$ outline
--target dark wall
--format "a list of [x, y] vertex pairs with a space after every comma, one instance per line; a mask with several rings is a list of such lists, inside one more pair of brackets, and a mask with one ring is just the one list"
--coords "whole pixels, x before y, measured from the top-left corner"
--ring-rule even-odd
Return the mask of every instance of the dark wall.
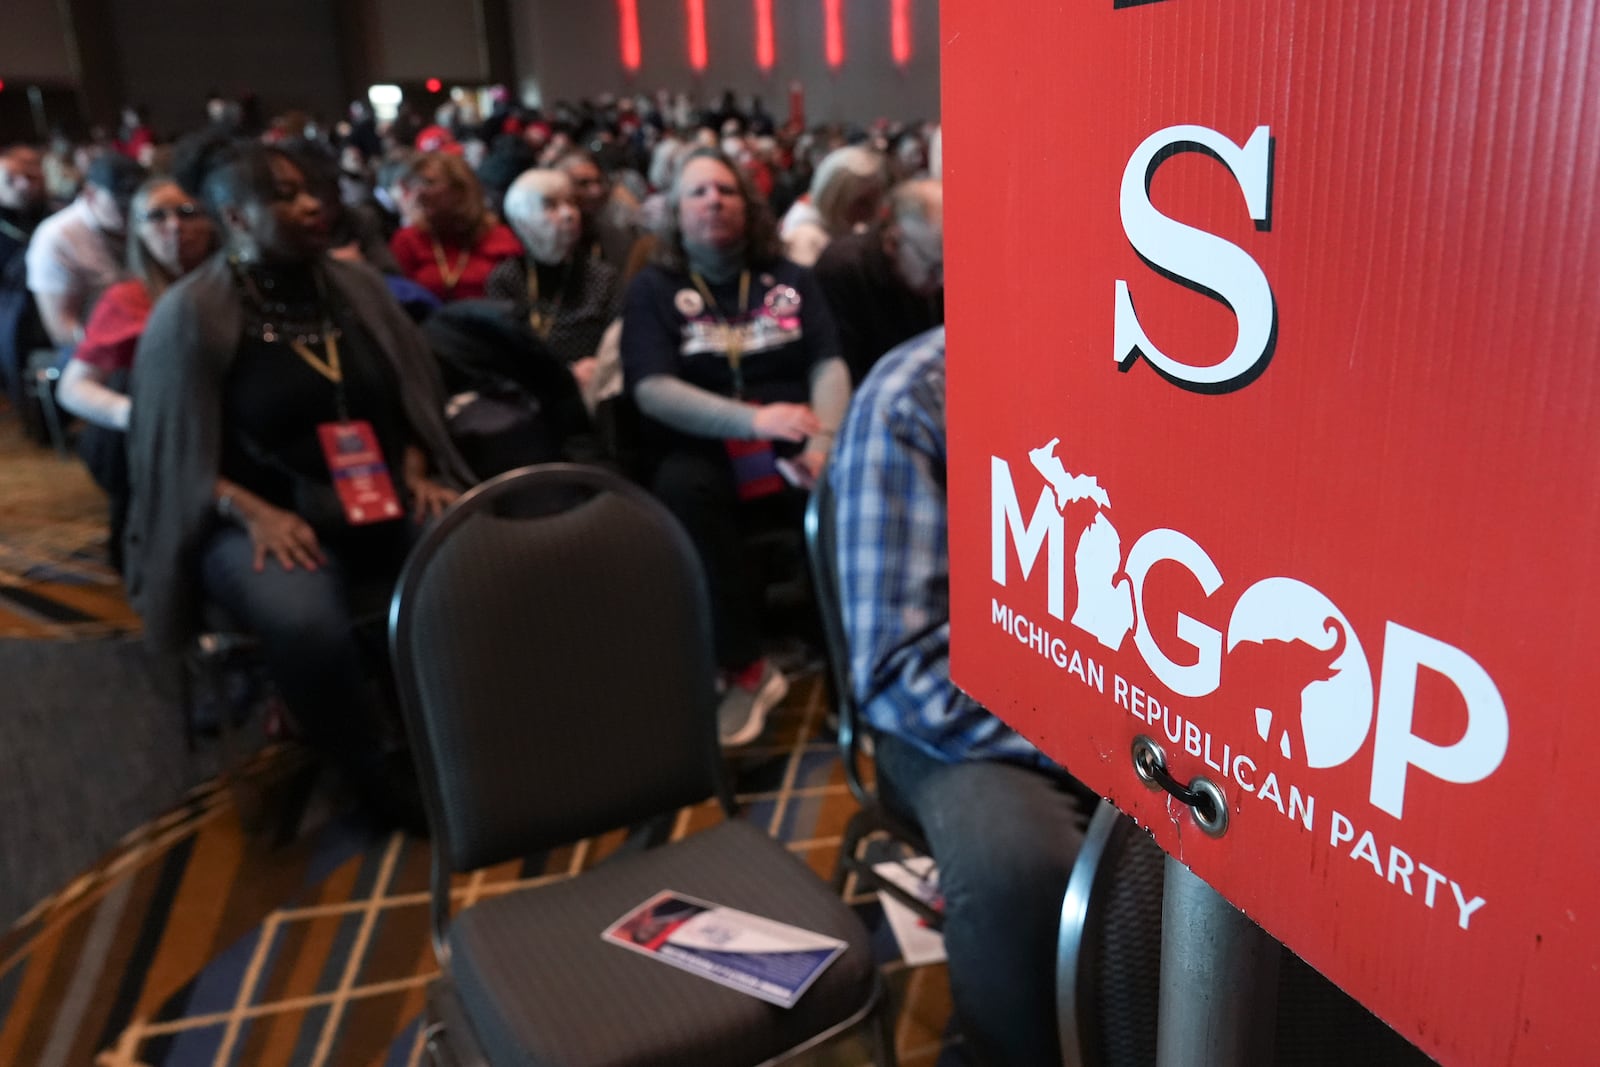
[[157, 129], [186, 129], [204, 123], [204, 96], [212, 88], [232, 97], [251, 90], [260, 97], [266, 115], [296, 106], [331, 116], [341, 110], [344, 91], [333, 4], [323, 0], [116, 0], [112, 5], [112, 27], [120, 60], [124, 99], [147, 106]]
[[756, 68], [752, 0], [707, 0], [708, 68], [699, 76], [689, 67], [685, 7], [681, 0], [638, 0], [642, 45], [642, 68], [630, 78], [620, 64], [617, 5], [609, 0], [178, 0], [0, 0], [0, 74], [11, 93], [33, 80], [80, 86], [95, 121], [114, 123], [119, 102], [144, 103], [158, 129], [185, 129], [202, 123], [205, 92], [257, 92], [267, 115], [296, 106], [331, 117], [374, 81], [414, 82], [437, 76], [448, 84], [488, 81], [511, 53], [520, 85], [549, 101], [625, 91], [689, 91], [707, 100], [730, 88], [743, 96], [758, 92], [777, 116], [785, 113], [788, 83], [799, 80], [806, 88], [808, 116], [812, 121], [866, 121], [877, 117], [936, 118], [939, 112], [938, 0], [912, 0], [913, 56], [902, 71], [890, 58], [889, 0], [844, 0], [846, 58], [839, 71], [829, 70], [824, 56], [823, 0], [773, 0], [777, 59], [770, 74]]
[[489, 79], [486, 50], [482, 46], [482, 8], [478, 0], [366, 0], [373, 7], [376, 51], [373, 82], [414, 82], [437, 76], [448, 84], [479, 84]]
[[890, 47], [889, 0], [844, 0], [845, 61], [837, 72], [825, 63], [823, 0], [774, 0], [776, 63], [770, 75], [756, 68], [752, 0], [706, 0], [708, 65], [702, 77], [689, 66], [685, 5], [677, 0], [638, 0], [643, 62], [633, 78], [621, 67], [617, 5], [613, 3], [536, 0], [514, 6], [514, 30], [524, 93], [535, 92], [546, 102], [625, 91], [686, 90], [707, 98], [730, 88], [741, 95], [761, 93], [774, 113], [782, 116], [790, 80], [804, 84], [810, 121], [865, 121], [878, 117], [933, 119], [939, 115], [938, 5], [936, 0], [914, 0], [912, 7], [912, 58], [903, 71], [893, 64]]
[[7, 91], [21, 91], [27, 81], [73, 82], [75, 78], [59, 8], [55, 0], [3, 0], [0, 4], [0, 76], [7, 84]]

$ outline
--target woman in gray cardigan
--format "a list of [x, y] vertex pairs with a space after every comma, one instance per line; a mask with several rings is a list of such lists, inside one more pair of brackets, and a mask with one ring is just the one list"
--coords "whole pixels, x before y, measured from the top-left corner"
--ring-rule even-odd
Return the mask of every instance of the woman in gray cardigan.
[[228, 232], [229, 246], [168, 291], [155, 307], [138, 349], [128, 441], [131, 499], [125, 547], [127, 588], [155, 649], [176, 653], [200, 630], [203, 604], [219, 606], [232, 623], [256, 635], [280, 693], [308, 741], [338, 764], [376, 814], [415, 825], [421, 822], [403, 753], [386, 752], [356, 626], [362, 605], [382, 609], [420, 521], [442, 510], [471, 479], [445, 435], [439, 374], [420, 334], [368, 267], [329, 260], [327, 217], [301, 170], [287, 154], [258, 144], [215, 146], [204, 194]]

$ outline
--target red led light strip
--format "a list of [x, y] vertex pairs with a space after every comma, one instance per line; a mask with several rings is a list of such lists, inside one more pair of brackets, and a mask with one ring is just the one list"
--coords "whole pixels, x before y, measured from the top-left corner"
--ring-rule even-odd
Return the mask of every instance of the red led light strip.
[[695, 72], [700, 73], [706, 69], [708, 57], [704, 0], [686, 0], [686, 7], [688, 30], [688, 48], [690, 65]]
[[842, 19], [842, 0], [824, 0], [825, 30], [825, 47], [827, 64], [832, 68], [836, 69], [841, 66], [844, 60], [844, 37]]
[[758, 67], [764, 72], [770, 72], [775, 62], [775, 47], [772, 0], [754, 0], [756, 31], [756, 59]]
[[617, 0], [619, 15], [620, 51], [623, 67], [631, 73], [637, 73], [641, 63], [641, 48], [637, 4], [637, 0]]
[[891, 47], [894, 63], [904, 67], [910, 60], [912, 53], [912, 44], [910, 24], [910, 14], [911, 0], [891, 0]]

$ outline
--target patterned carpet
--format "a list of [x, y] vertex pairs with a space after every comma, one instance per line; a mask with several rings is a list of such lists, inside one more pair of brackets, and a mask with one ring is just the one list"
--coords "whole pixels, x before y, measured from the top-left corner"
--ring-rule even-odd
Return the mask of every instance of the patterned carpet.
[[[428, 844], [402, 835], [374, 836], [313, 800], [300, 833], [278, 846], [268, 831], [244, 832], [239, 815], [289, 791], [306, 764], [294, 749], [278, 747], [256, 757], [230, 789], [214, 783], [196, 792], [182, 809], [133, 835], [113, 856], [31, 914], [0, 942], [0, 1063], [42, 1067], [188, 1067], [192, 1065], [362, 1065], [404, 1067], [421, 1062], [419, 1020], [425, 986], [435, 971], [427, 920]], [[826, 724], [826, 688], [815, 672], [800, 678], [762, 743], [733, 760], [741, 816], [768, 829], [823, 877], [831, 874], [843, 825], [854, 810]], [[905, 967], [875, 899], [851, 897], [874, 936], [876, 954], [900, 1008], [897, 1041], [903, 1064], [961, 1064], [959, 1038], [952, 1033], [945, 966]], [[455, 893], [460, 904], [585, 871], [640, 835], [676, 838], [721, 818], [713, 804], [681, 811], [671, 825], [620, 831], [457, 879]], [[869, 1062], [866, 1044], [849, 1039], [821, 1051], [808, 1062], [841, 1066]]]
[[[427, 922], [428, 843], [398, 835], [377, 836], [340, 811], [300, 749], [276, 744], [251, 757], [231, 775], [197, 788], [175, 810], [133, 831], [94, 867], [36, 906], [0, 938], [0, 1065], [27, 1067], [325, 1067], [406, 1067], [421, 1062], [420, 1014], [426, 985], [435, 972]], [[138, 623], [105, 559], [105, 501], [77, 461], [23, 441], [17, 421], [0, 409], [0, 638], [58, 642], [137, 632]], [[843, 827], [854, 809], [826, 723], [826, 687], [814, 669], [800, 676], [763, 741], [732, 761], [741, 815], [771, 832], [823, 877], [831, 876]], [[959, 1037], [952, 1032], [945, 967], [906, 967], [875, 899], [853, 895], [852, 902], [874, 933], [875, 951], [900, 1009], [897, 1042], [903, 1064], [961, 1064]], [[713, 804], [682, 811], [671, 824], [621, 831], [457, 879], [458, 905], [587, 870], [631, 841], [676, 838], [721, 818]], [[829, 1066], [869, 1062], [866, 1044], [846, 1039], [808, 1061]]]
[[106, 564], [106, 500], [75, 456], [62, 456], [24, 440], [20, 422], [0, 402], [0, 637], [53, 638], [100, 636], [138, 629], [138, 620], [123, 600], [119, 578]]

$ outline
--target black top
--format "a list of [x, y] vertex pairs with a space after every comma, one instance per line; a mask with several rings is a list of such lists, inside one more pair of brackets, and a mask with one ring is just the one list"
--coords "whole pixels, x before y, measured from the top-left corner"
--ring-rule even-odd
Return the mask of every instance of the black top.
[[[564, 264], [551, 265], [536, 263], [540, 311], [549, 317], [543, 340], [552, 352], [568, 363], [596, 355], [604, 332], [619, 313], [618, 272], [602, 259], [575, 254]], [[486, 282], [486, 297], [511, 302], [518, 317], [527, 321], [531, 312], [527, 274], [529, 258], [505, 259], [494, 267]]]
[[876, 361], [899, 344], [944, 322], [943, 290], [927, 298], [910, 290], [900, 279], [889, 257], [885, 254], [879, 233], [869, 232], [836, 238], [827, 245], [815, 267], [816, 280], [838, 325], [841, 353], [851, 370], [853, 382], [858, 386]]
[[403, 495], [403, 456], [411, 436], [404, 416], [399, 383], [371, 337], [345, 305], [330, 298], [325, 304], [309, 270], [268, 273], [254, 270], [266, 308], [244, 299], [245, 322], [237, 353], [224, 380], [222, 474], [277, 507], [297, 511], [323, 535], [350, 533], [332, 490], [332, 481], [318, 436], [318, 425], [340, 420], [339, 389], [298, 355], [289, 341], [303, 335], [312, 354], [326, 362], [329, 353], [322, 333], [325, 306], [338, 335], [343, 397], [348, 418], [370, 421], [397, 491]]

